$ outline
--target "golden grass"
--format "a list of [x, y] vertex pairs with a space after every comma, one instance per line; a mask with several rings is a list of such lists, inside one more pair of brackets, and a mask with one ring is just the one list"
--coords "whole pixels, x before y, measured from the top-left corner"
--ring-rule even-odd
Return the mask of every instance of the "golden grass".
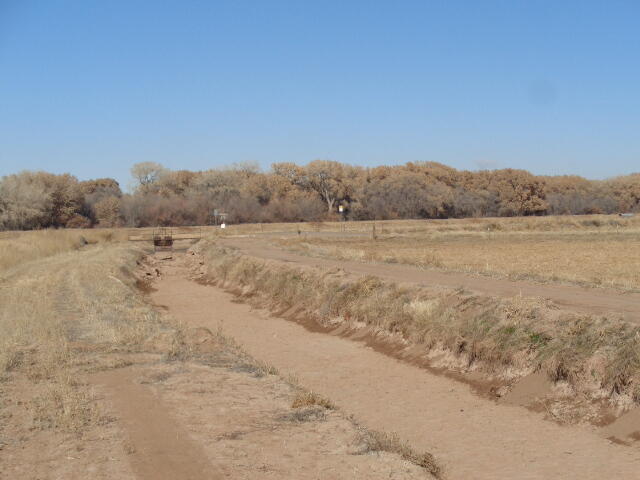
[[430, 453], [426, 452], [420, 453], [416, 451], [407, 443], [402, 441], [397, 434], [363, 429], [360, 435], [360, 440], [362, 444], [362, 453], [373, 452], [386, 452], [399, 455], [402, 458], [414, 464], [423, 468], [434, 477], [439, 479], [443, 477], [443, 470], [437, 462], [434, 456]]
[[[387, 240], [386, 236], [401, 235], [419, 242], [427, 241], [431, 238], [455, 239], [448, 234], [486, 234], [509, 233], [555, 233], [579, 232], [589, 236], [596, 233], [626, 233], [630, 235], [640, 235], [640, 217], [625, 218], [609, 215], [590, 215], [586, 216], [566, 216], [460, 219], [436, 220], [398, 220], [374, 221], [278, 223], [250, 224], [228, 224], [225, 230], [212, 226], [177, 227], [173, 229], [175, 233], [192, 235], [200, 233], [204, 236], [227, 236], [261, 234], [300, 234], [302, 241], [305, 234], [319, 233], [370, 236], [375, 225], [376, 234], [382, 240]], [[82, 248], [85, 244], [119, 242], [125, 241], [129, 238], [150, 238], [153, 227], [139, 228], [81, 229], [0, 232], [0, 272], [22, 263]], [[424, 249], [417, 248], [415, 252], [398, 253], [396, 261], [411, 261], [412, 254], [425, 254]], [[433, 262], [427, 254], [418, 262], [439, 264], [440, 258], [434, 255]], [[357, 258], [366, 257], [366, 252], [355, 251], [350, 254]], [[473, 238], [491, 238], [491, 235], [481, 235]]]
[[[366, 262], [401, 263], [428, 269], [484, 275], [501, 278], [520, 279], [544, 282], [560, 282], [599, 287], [608, 287], [629, 290], [640, 290], [640, 271], [636, 267], [640, 262], [640, 228], [631, 227], [630, 228], [572, 229], [553, 231], [521, 231], [505, 229], [488, 232], [464, 232], [460, 231], [440, 232], [426, 231], [380, 236], [376, 239], [357, 237], [300, 237], [278, 240], [280, 246], [296, 252], [314, 256]], [[510, 223], [503, 224], [515, 229]]]
[[136, 287], [132, 272], [143, 252], [130, 244], [104, 243], [76, 250], [72, 248], [66, 251], [40, 250], [49, 254], [17, 264], [0, 274], [0, 374], [7, 382], [20, 377], [37, 386], [39, 393], [35, 395], [30, 405], [35, 425], [42, 428], [52, 427], [76, 431], [100, 419], [91, 392], [76, 380], [78, 372], [92, 361], [92, 355], [148, 350], [146, 343], [161, 332], [176, 333], [144, 299]]
[[311, 391], [299, 390], [293, 400], [291, 407], [294, 408], [300, 408], [314, 406], [319, 406], [325, 409], [332, 410], [336, 408], [334, 404], [328, 399], [314, 392]]
[[225, 230], [213, 227], [202, 227], [206, 233], [215, 232], [220, 235], [286, 233], [352, 233], [371, 234], [374, 226], [378, 235], [419, 233], [484, 232], [504, 231], [519, 232], [532, 232], [575, 231], [640, 230], [640, 216], [627, 218], [611, 215], [585, 215], [581, 216], [508, 217], [488, 218], [409, 220], [310, 222], [291, 223], [229, 224]]
[[[32, 344], [56, 346], [50, 349], [58, 356], [64, 356], [69, 342], [81, 342], [123, 344], [136, 343], [144, 335], [148, 320], [156, 315], [139, 297], [135, 289], [134, 279], [129, 275], [141, 253], [125, 245], [104, 245], [55, 255], [33, 262], [27, 262], [13, 269], [8, 277], [0, 275], [0, 302], [4, 306], [0, 312], [1, 352], [11, 351], [11, 344], [22, 348]], [[3, 363], [7, 366], [16, 362], [10, 360]]]
[[77, 250], [88, 244], [126, 240], [125, 231], [114, 229], [109, 230], [89, 229], [77, 230], [46, 230], [22, 232], [0, 232], [0, 272], [7, 270], [23, 263], [44, 258], [61, 253]]

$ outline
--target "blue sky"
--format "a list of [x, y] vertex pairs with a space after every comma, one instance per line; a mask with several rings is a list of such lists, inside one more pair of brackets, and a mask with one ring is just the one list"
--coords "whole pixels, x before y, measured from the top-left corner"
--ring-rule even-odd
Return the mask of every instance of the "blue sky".
[[172, 169], [204, 169], [245, 161], [255, 161], [265, 168], [277, 160], [304, 163], [320, 157], [360, 165], [396, 164], [411, 161], [439, 161], [461, 169], [521, 167], [538, 174], [576, 174], [599, 179], [640, 170], [640, 1], [383, 1], [141, 1], [0, 0], [0, 176], [28, 168], [71, 173], [82, 179], [109, 176], [127, 184], [131, 164], [141, 161], [157, 161]]

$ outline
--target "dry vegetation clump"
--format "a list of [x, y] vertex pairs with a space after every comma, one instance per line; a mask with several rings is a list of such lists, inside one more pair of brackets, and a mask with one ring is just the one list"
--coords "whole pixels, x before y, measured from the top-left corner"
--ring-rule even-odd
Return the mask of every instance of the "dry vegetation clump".
[[376, 239], [361, 237], [300, 237], [278, 240], [280, 246], [306, 255], [356, 261], [406, 264], [428, 269], [485, 275], [494, 277], [543, 282], [562, 282], [594, 287], [609, 287], [627, 290], [640, 290], [640, 274], [635, 266], [640, 262], [640, 230], [635, 221], [613, 217], [586, 219], [555, 217], [545, 217], [537, 220], [517, 219], [495, 221], [430, 221], [419, 231], [417, 226], [411, 229], [394, 228], [395, 234], [390, 233]]
[[360, 433], [360, 451], [362, 454], [370, 452], [386, 452], [396, 454], [402, 458], [414, 464], [423, 468], [436, 478], [442, 478], [443, 474], [443, 470], [437, 462], [433, 455], [427, 452], [420, 453], [415, 451], [408, 443], [404, 442], [394, 433], [381, 432], [373, 430], [362, 429]]
[[293, 400], [291, 407], [295, 409], [296, 408], [301, 408], [306, 407], [317, 406], [321, 407], [325, 409], [332, 410], [336, 408], [334, 404], [328, 399], [312, 391], [308, 391], [300, 390], [296, 395]]
[[423, 346], [426, 353], [448, 352], [441, 364], [433, 365], [464, 370], [477, 370], [511, 381], [539, 370], [545, 371], [551, 381], [567, 385], [576, 394], [585, 395], [594, 400], [605, 398], [620, 406], [627, 407], [640, 401], [640, 358], [637, 340], [640, 336], [640, 328], [612, 318], [599, 318], [563, 313], [541, 299], [519, 297], [504, 299], [474, 295], [458, 290], [434, 290], [385, 282], [375, 277], [353, 279], [331, 272], [295, 268], [242, 256], [236, 251], [205, 243], [200, 246], [208, 273], [207, 278], [277, 312], [299, 311], [325, 325], [345, 325], [355, 328], [364, 325], [404, 342]]

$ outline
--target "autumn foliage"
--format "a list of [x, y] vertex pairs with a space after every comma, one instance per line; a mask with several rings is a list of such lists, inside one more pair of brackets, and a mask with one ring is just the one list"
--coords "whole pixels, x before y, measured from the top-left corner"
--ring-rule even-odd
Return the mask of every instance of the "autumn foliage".
[[417, 218], [445, 218], [629, 212], [640, 210], [640, 173], [596, 182], [577, 176], [535, 176], [525, 170], [462, 171], [434, 162], [408, 163], [404, 165], [368, 168], [317, 159], [303, 166], [291, 163], [275, 163], [266, 173], [250, 163], [196, 172], [184, 170], [172, 171], [152, 162], [137, 163], [131, 170], [136, 186], [132, 193], [124, 195], [115, 179], [80, 181], [68, 174], [59, 175], [43, 172], [24, 172], [3, 177], [0, 183], [0, 230], [98, 226], [103, 227], [208, 224], [215, 210], [227, 213], [230, 222], [291, 222], [336, 219], [339, 205], [343, 206], [347, 218], [355, 220]]

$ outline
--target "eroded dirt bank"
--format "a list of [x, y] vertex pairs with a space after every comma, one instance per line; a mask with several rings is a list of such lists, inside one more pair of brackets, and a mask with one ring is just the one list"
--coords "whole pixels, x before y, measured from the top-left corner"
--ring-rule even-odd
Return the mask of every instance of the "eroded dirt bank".
[[640, 478], [640, 451], [634, 447], [617, 445], [606, 439], [593, 427], [562, 427], [544, 420], [541, 415], [520, 408], [500, 405], [476, 396], [468, 386], [434, 374], [378, 353], [360, 343], [329, 335], [311, 332], [296, 323], [270, 316], [265, 312], [234, 301], [235, 297], [217, 288], [198, 284], [190, 280], [183, 260], [178, 254], [159, 268], [162, 273], [152, 296], [155, 303], [167, 307], [172, 315], [191, 326], [204, 326], [211, 329], [221, 328], [257, 358], [273, 364], [283, 373], [295, 375], [304, 385], [333, 399], [337, 404], [372, 428], [396, 432], [418, 449], [430, 451], [444, 464], [448, 479], [539, 479], [560, 478], [573, 479]]

